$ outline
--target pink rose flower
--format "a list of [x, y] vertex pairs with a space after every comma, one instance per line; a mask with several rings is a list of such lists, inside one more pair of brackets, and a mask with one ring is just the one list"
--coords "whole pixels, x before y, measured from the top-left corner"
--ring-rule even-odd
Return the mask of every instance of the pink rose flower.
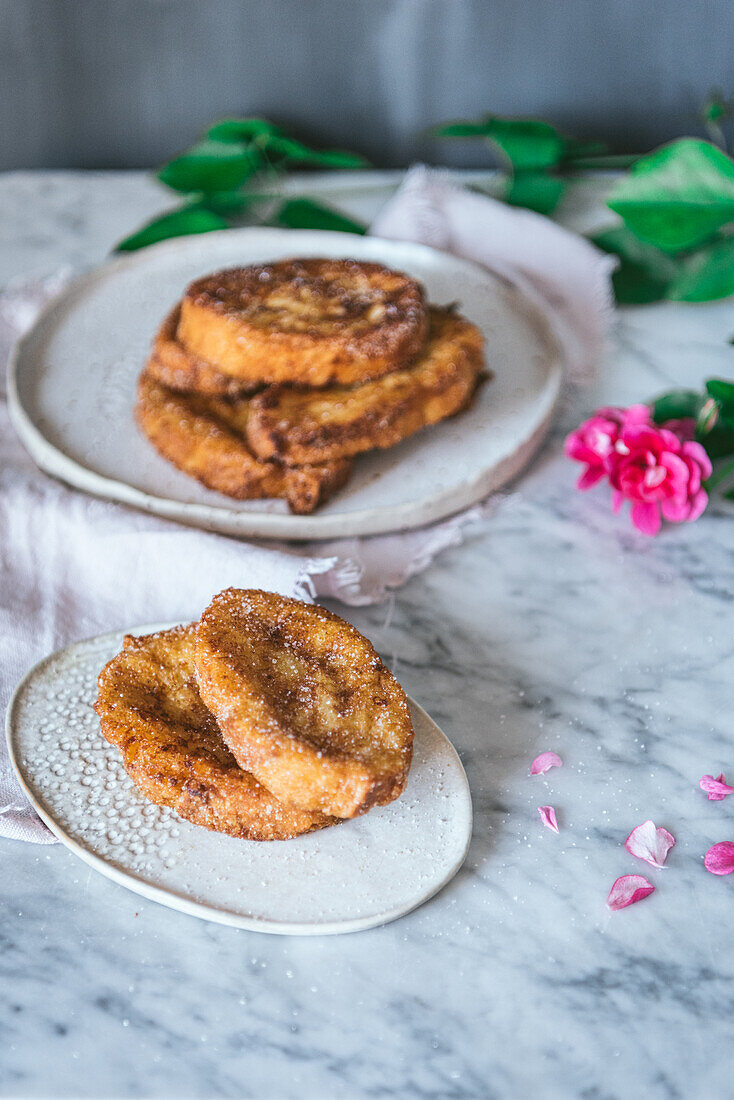
[[586, 464], [586, 468], [578, 480], [577, 487], [582, 490], [587, 490], [594, 486], [608, 471], [607, 464], [624, 426], [651, 423], [649, 407], [644, 405], [633, 405], [626, 409], [618, 407], [605, 407], [601, 408], [567, 437], [565, 444], [565, 452], [568, 457]]
[[626, 498], [632, 502], [631, 517], [633, 524], [648, 537], [657, 534], [661, 526], [661, 516], [671, 522], [689, 522], [698, 518], [706, 507], [708, 496], [701, 483], [711, 475], [711, 463], [704, 449], [699, 443], [688, 440], [682, 441], [669, 429], [648, 424], [632, 423], [621, 427], [612, 452], [607, 456], [606, 466], [613, 491], [613, 508], [617, 512]]
[[643, 405], [633, 405], [628, 408], [606, 407], [600, 409], [566, 438], [565, 449], [567, 456], [586, 465], [577, 485], [582, 490], [589, 489], [604, 477], [608, 478], [613, 490], [613, 510], [618, 511], [625, 499], [631, 501], [631, 521], [644, 534], [652, 536], [660, 530], [662, 518], [672, 522], [689, 522], [698, 518], [707, 506], [708, 496], [702, 484], [711, 474], [711, 463], [703, 447], [693, 439], [696, 425], [693, 419], [687, 418], [656, 425], [652, 420], [650, 407]]

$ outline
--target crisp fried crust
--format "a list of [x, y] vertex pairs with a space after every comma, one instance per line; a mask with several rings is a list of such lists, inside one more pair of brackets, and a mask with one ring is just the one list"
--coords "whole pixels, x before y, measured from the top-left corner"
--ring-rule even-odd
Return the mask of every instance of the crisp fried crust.
[[424, 427], [452, 415], [465, 406], [472, 396], [483, 367], [482, 336], [476, 326], [450, 311], [431, 307], [428, 341], [422, 353], [413, 365], [377, 380], [352, 387], [335, 387], [317, 391], [306, 391], [284, 386], [270, 386], [251, 401], [246, 435], [254, 453], [263, 459], [276, 459], [293, 464], [328, 461], [373, 449], [390, 447]]
[[139, 426], [160, 454], [178, 468], [210, 488], [235, 499], [283, 498], [287, 500], [292, 511], [301, 514], [310, 513], [346, 482], [350, 469], [349, 459], [322, 464], [287, 467], [273, 462], [262, 462], [254, 457], [243, 435], [249, 413], [249, 400], [245, 398], [232, 401], [195, 395], [176, 394], [159, 385], [143, 372], [138, 383], [138, 396], [135, 413]]
[[380, 376], [404, 366], [420, 352], [427, 328], [423, 289], [414, 279], [379, 265], [348, 260], [299, 259], [222, 271], [197, 280], [188, 288], [182, 301], [177, 339], [195, 355], [248, 384], [284, 382], [305, 385], [351, 384]]
[[230, 589], [216, 596], [197, 626], [195, 661], [201, 696], [217, 718], [224, 738], [238, 762], [287, 804], [346, 819], [396, 799], [404, 789], [412, 756], [413, 730], [405, 693], [369, 643], [354, 627], [324, 609], [263, 591]]
[[187, 351], [177, 338], [177, 331], [180, 314], [179, 304], [168, 315], [155, 336], [146, 367], [147, 374], [158, 383], [176, 392], [199, 394], [207, 396], [238, 397], [256, 390], [257, 386], [250, 386], [218, 370], [209, 363]]
[[217, 722], [201, 700], [196, 684], [193, 661], [195, 630], [194, 624], [142, 637], [126, 637], [123, 650], [104, 667], [98, 679], [98, 697], [95, 705], [105, 738], [119, 749], [125, 768], [136, 787], [151, 801], [171, 808], [182, 817], [209, 829], [252, 840], [283, 840], [336, 823], [322, 814], [287, 808], [240, 766], [224, 744]]

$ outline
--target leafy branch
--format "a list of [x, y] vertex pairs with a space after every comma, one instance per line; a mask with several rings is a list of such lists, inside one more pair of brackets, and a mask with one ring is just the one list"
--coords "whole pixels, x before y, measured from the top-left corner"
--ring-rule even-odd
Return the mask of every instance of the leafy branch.
[[608, 200], [608, 206], [623, 219], [624, 228], [596, 236], [596, 243], [620, 257], [620, 266], [613, 277], [617, 300], [624, 302], [643, 302], [664, 299], [693, 302], [719, 299], [734, 293], [734, 239], [729, 232], [734, 219], [734, 162], [719, 148], [701, 139], [683, 138], [666, 145], [638, 161], [627, 176], [618, 183]]
[[[504, 159], [507, 169], [502, 191], [505, 201], [548, 214], [555, 208], [567, 185], [561, 174], [588, 168], [630, 167], [630, 171], [618, 182], [607, 202], [622, 223], [595, 235], [594, 244], [618, 257], [619, 265], [613, 276], [615, 294], [620, 303], [645, 303], [664, 299], [695, 302], [727, 297], [734, 292], [734, 161], [711, 141], [682, 137], [643, 157], [610, 158], [601, 144], [577, 142], [547, 123], [530, 119], [507, 119], [491, 115], [478, 122], [451, 122], [433, 130], [435, 137], [481, 137]], [[731, 115], [733, 105], [715, 90], [702, 107], [701, 118], [710, 135], [724, 145], [723, 124]]]
[[605, 144], [593, 141], [580, 141], [566, 135], [547, 122], [534, 119], [513, 119], [489, 115], [477, 122], [457, 121], [439, 125], [430, 131], [431, 136], [441, 138], [479, 138], [485, 141], [505, 166], [502, 197], [508, 203], [532, 209], [539, 213], [550, 214], [563, 196], [566, 185], [561, 173], [593, 168], [628, 167], [637, 158], [629, 156], [609, 156]]
[[355, 169], [365, 167], [368, 161], [356, 154], [338, 150], [314, 150], [289, 135], [266, 118], [223, 119], [209, 128], [195, 145], [163, 166], [156, 174], [161, 182], [183, 197], [183, 204], [151, 221], [117, 245], [117, 251], [132, 251], [167, 238], [227, 228], [245, 217], [256, 217], [266, 211], [266, 223], [294, 228], [318, 228], [364, 233], [364, 226], [328, 207], [307, 198], [282, 200], [262, 189], [264, 184], [295, 168]]
[[[608, 207], [618, 218], [618, 223], [592, 237], [595, 244], [620, 260], [612, 282], [620, 303], [647, 303], [665, 299], [692, 302], [718, 299], [734, 294], [734, 162], [719, 145], [697, 138], [680, 138], [645, 156], [613, 156], [602, 143], [577, 140], [538, 119], [512, 119], [489, 115], [477, 121], [454, 121], [437, 126], [431, 133], [440, 138], [483, 140], [493, 149], [505, 166], [501, 196], [509, 203], [550, 215], [564, 194], [569, 173], [587, 169], [630, 168], [608, 196]], [[118, 244], [118, 251], [134, 250], [169, 237], [221, 229], [246, 221], [297, 228], [318, 228], [363, 233], [366, 227], [329, 207], [305, 197], [284, 200], [267, 189], [281, 174], [298, 168], [355, 169], [368, 163], [359, 155], [338, 150], [316, 150], [299, 141], [268, 120], [258, 118], [230, 119], [212, 124], [193, 147], [162, 166], [157, 178], [181, 197], [181, 203]], [[732, 102], [714, 90], [702, 107], [700, 118], [711, 138], [724, 145], [723, 125], [732, 113]]]
[[[701, 301], [722, 298], [734, 294], [734, 162], [726, 153], [722, 125], [732, 114], [732, 103], [713, 91], [702, 108], [701, 119], [714, 142], [682, 137], [645, 156], [630, 158], [627, 165], [614, 164], [602, 146], [583, 145], [544, 122], [527, 119], [503, 119], [491, 115], [478, 122], [452, 122], [432, 131], [439, 137], [478, 137], [488, 142], [507, 164], [502, 193], [505, 201], [546, 213], [554, 209], [567, 185], [561, 174], [581, 168], [629, 167], [629, 172], [616, 184], [606, 204], [620, 222], [592, 238], [597, 245], [620, 259], [612, 280], [618, 302], [639, 303], [662, 300]], [[663, 394], [652, 404], [655, 423], [684, 420], [715, 466], [706, 489], [720, 488], [727, 499], [734, 500], [734, 383], [721, 379], [708, 379], [703, 393], [683, 389]]]

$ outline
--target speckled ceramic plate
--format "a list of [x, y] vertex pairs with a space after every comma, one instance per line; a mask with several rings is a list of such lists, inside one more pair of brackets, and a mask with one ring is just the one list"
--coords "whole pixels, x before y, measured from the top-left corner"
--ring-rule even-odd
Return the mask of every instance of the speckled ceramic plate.
[[[15, 771], [38, 813], [63, 843], [94, 868], [134, 892], [188, 914], [250, 930], [293, 935], [332, 934], [362, 930], [394, 920], [433, 896], [455, 875], [464, 860], [471, 835], [472, 807], [466, 776], [455, 749], [428, 715], [411, 700], [415, 736], [414, 757], [406, 790], [399, 800], [357, 819], [286, 842], [259, 843], [235, 839], [190, 824], [144, 799], [128, 779], [116, 750], [104, 740], [93, 706], [99, 669], [122, 647], [122, 632], [95, 637], [59, 651], [36, 666], [19, 685], [7, 711], [7, 739]], [[163, 625], [140, 627], [134, 633], [150, 633]]]
[[[477, 266], [420, 245], [336, 233], [245, 228], [176, 239], [111, 262], [82, 278], [54, 302], [18, 346], [9, 374], [9, 404], [15, 427], [39, 467], [77, 488], [172, 519], [233, 535], [307, 539], [374, 534], [411, 528], [439, 519], [470, 505], [517, 474], [533, 454], [548, 430], [562, 375], [555, 345], [540, 317], [519, 292]], [[349, 483], [312, 516], [291, 516], [284, 501], [236, 502], [206, 489], [160, 458], [132, 419], [136, 380], [157, 326], [193, 278], [222, 267], [276, 259], [295, 255], [347, 256], [376, 261], [407, 271], [424, 282], [431, 300], [440, 304], [458, 301], [463, 312], [483, 329], [487, 340], [487, 360], [496, 378], [480, 388], [472, 408], [391, 448], [359, 457]]]

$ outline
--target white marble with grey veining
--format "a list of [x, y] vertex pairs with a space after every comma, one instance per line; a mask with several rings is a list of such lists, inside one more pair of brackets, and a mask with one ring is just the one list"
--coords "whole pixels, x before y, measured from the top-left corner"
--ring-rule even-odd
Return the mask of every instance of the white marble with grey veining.
[[[208, 924], [145, 902], [89, 870], [65, 850], [2, 841], [0, 1094], [9, 1096], [337, 1098], [429, 1097], [705, 1099], [734, 1091], [734, 878], [714, 878], [703, 870], [702, 853], [715, 841], [734, 838], [734, 799], [709, 803], [696, 785], [702, 773], [734, 772], [734, 631], [734, 521], [721, 507], [650, 542], [612, 515], [603, 489], [582, 496], [572, 489], [576, 471], [561, 455], [560, 438], [592, 405], [641, 399], [671, 384], [698, 385], [707, 374], [734, 374], [734, 305], [665, 305], [621, 312], [602, 384], [574, 399], [540, 457], [496, 514], [383, 606], [348, 612], [455, 743], [464, 761], [475, 801], [475, 833], [468, 861], [454, 883], [418, 911], [382, 929], [327, 940], [269, 937]], [[138, 174], [43, 174], [0, 177], [0, 285], [15, 275], [100, 260], [113, 241], [163, 204], [161, 194]], [[629, 829], [650, 816], [679, 840], [662, 872], [645, 868], [621, 847]], [[605, 909], [606, 892], [616, 875], [648, 871], [658, 891], [644, 903], [615, 915]], [[531, 780], [527, 764], [544, 748], [560, 751], [565, 767]], [[554, 803], [562, 832], [542, 830], [535, 806]]]

